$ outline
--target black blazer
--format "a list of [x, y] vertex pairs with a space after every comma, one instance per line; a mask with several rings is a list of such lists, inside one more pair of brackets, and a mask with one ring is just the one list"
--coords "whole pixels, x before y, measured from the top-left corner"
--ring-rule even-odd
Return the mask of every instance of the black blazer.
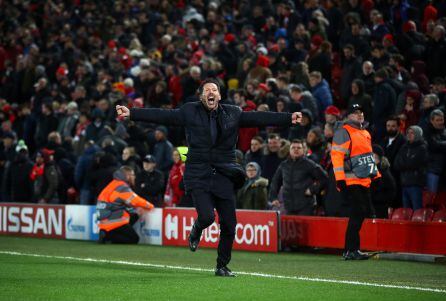
[[153, 108], [135, 109], [130, 109], [130, 119], [136, 121], [142, 121], [156, 123], [171, 126], [181, 126], [185, 127], [186, 137], [189, 149], [187, 157], [185, 173], [183, 177], [186, 190], [197, 188], [203, 189], [210, 186], [212, 172], [230, 166], [235, 166], [235, 152], [238, 135], [239, 127], [273, 126], [290, 126], [292, 120], [291, 113], [261, 112], [252, 111], [248, 112], [242, 112], [241, 108], [237, 106], [224, 104], [220, 104], [217, 110], [218, 136], [216, 143], [212, 145], [209, 123], [209, 116], [208, 112], [201, 102], [193, 102], [184, 104], [181, 108], [175, 109], [157, 109]]

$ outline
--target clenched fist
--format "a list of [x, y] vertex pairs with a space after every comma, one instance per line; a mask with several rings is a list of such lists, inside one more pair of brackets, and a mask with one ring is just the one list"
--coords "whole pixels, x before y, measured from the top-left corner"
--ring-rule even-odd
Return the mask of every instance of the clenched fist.
[[300, 112], [295, 112], [293, 113], [292, 114], [292, 124], [294, 125], [298, 123], [301, 123], [302, 119], [302, 113]]
[[125, 106], [117, 105], [116, 107], [117, 115], [119, 120], [128, 119], [130, 116], [130, 110]]

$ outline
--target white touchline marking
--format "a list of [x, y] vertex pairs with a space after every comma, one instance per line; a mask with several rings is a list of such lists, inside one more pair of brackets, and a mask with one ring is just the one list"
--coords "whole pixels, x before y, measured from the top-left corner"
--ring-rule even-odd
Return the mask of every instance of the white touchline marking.
[[[288, 276], [260, 273], [250, 272], [234, 271], [240, 275], [255, 276], [259, 277], [295, 280], [315, 282], [320, 282], [366, 286], [388, 288], [394, 288], [401, 289], [422, 291], [442, 293], [446, 293], [446, 290], [442, 289], [428, 288], [400, 285], [384, 284], [365, 282], [319, 278], [315, 278], [300, 276]], [[12, 251], [0, 251], [0, 254], [46, 258], [89, 262], [100, 263], [118, 264], [134, 266], [138, 266], [158, 268], [179, 270], [183, 270], [203, 272], [214, 272], [214, 269], [208, 269], [189, 267], [147, 263], [127, 261], [90, 258], [83, 258], [67, 256], [46, 255], [16, 252]]]

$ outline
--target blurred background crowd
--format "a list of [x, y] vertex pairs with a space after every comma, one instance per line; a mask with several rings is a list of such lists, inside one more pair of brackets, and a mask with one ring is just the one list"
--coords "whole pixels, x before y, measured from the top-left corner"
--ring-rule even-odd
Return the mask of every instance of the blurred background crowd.
[[[375, 156], [383, 178], [372, 184], [374, 216], [387, 217], [387, 207], [441, 207], [445, 180], [446, 133], [444, 127], [444, 113], [446, 102], [446, 1], [406, 0], [364, 0], [228, 1], [212, 0], [176, 1], [136, 0], [122, 1], [54, 0], [50, 1], [0, 0], [0, 201], [95, 204], [97, 195], [111, 181], [114, 171], [122, 165], [130, 165], [137, 173], [135, 191], [157, 206], [192, 206], [182, 184], [186, 147], [183, 128], [116, 120], [115, 106], [119, 103], [131, 107], [176, 108], [187, 102], [198, 100], [196, 92], [202, 80], [212, 76], [220, 80], [224, 102], [240, 106], [245, 111], [303, 112], [304, 124], [289, 128], [245, 128], [240, 130], [237, 154], [239, 162], [246, 168], [247, 182], [237, 193], [237, 208], [281, 210], [292, 214], [302, 201], [313, 208], [305, 214], [343, 216], [348, 214], [342, 196], [336, 191], [330, 156], [331, 140], [348, 107], [356, 103], [362, 107], [373, 139]], [[306, 171], [304, 167], [291, 168], [286, 178], [276, 170], [283, 160], [297, 161], [304, 158], [317, 164], [317, 172]], [[297, 189], [295, 183], [304, 183], [299, 179], [305, 179], [305, 187]]]

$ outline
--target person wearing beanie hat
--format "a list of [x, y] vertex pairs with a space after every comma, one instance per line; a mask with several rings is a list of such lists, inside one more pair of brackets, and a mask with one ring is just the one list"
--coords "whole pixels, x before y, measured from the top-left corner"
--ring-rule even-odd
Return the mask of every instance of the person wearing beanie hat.
[[260, 58], [260, 56], [266, 56], [268, 55], [268, 51], [267, 48], [262, 45], [258, 47], [257, 46], [256, 52]]
[[[370, 188], [373, 180], [374, 181], [381, 177], [376, 165], [371, 142], [371, 135], [364, 127], [365, 120], [362, 107], [358, 104], [351, 104], [347, 111], [347, 120], [335, 131], [332, 143], [331, 154], [334, 175], [335, 175], [337, 189], [343, 194], [350, 207], [350, 212], [348, 224], [346, 231], [344, 252], [343, 256], [345, 260], [364, 260], [369, 258], [370, 255], [360, 252], [360, 239], [359, 232], [362, 226], [364, 219], [368, 217], [372, 208], [370, 208], [371, 200]], [[350, 162], [347, 166], [344, 162]]]
[[372, 147], [378, 169], [382, 177], [372, 182], [371, 187], [372, 204], [374, 211], [372, 211], [372, 216], [379, 218], [388, 218], [388, 209], [391, 205], [391, 202], [395, 197], [397, 193], [397, 188], [395, 180], [390, 170], [390, 164], [388, 160], [384, 155], [385, 155], [384, 149], [378, 144], [374, 144]]
[[[236, 276], [228, 267], [231, 257], [236, 225], [235, 190], [241, 188], [245, 181], [245, 173], [240, 165], [236, 163], [235, 147], [238, 139], [239, 127], [279, 126], [288, 126], [302, 122], [302, 115], [298, 112], [292, 113], [262, 112], [258, 111], [244, 112], [238, 107], [219, 103], [222, 99], [219, 80], [215, 78], [208, 78], [201, 83], [198, 90], [199, 101], [186, 103], [178, 109], [171, 110], [150, 108], [136, 109], [118, 105], [116, 109], [118, 116], [135, 121], [142, 121], [173, 126], [181, 126], [185, 128], [188, 145], [188, 151], [185, 169], [179, 167], [179, 153], [175, 155], [177, 173], [171, 176], [182, 176], [185, 190], [192, 196], [198, 215], [193, 225], [188, 238], [189, 248], [192, 252], [196, 251], [200, 242], [201, 235], [204, 230], [214, 223], [216, 209], [219, 217], [220, 229], [220, 236], [215, 276], [228, 277]], [[171, 180], [175, 179], [169, 176]]]
[[[167, 127], [160, 125], [161, 126], [157, 126], [155, 130], [156, 131], [160, 132], [165, 136], [162, 138], [166, 138], [168, 134], [168, 130]], [[157, 140], [162, 140], [161, 139], [161, 137], [158, 139], [157, 137]]]
[[27, 145], [26, 145], [24, 140], [19, 140], [15, 149], [16, 152], [18, 153], [22, 151], [28, 152], [28, 148]]
[[229, 44], [234, 42], [236, 41], [236, 37], [235, 35], [231, 33], [227, 33], [224, 37], [224, 41]]
[[172, 154], [173, 148], [174, 148], [172, 144], [168, 139], [168, 131], [167, 127], [161, 125], [157, 126], [154, 133], [156, 142], [153, 148], [152, 154], [155, 158], [157, 163], [157, 167], [163, 174], [167, 176], [173, 164]]
[[324, 113], [325, 115], [325, 122], [328, 123], [334, 123], [340, 119], [341, 115], [341, 111], [336, 106], [332, 105], [326, 108]]
[[[384, 44], [386, 40], [387, 41], [392, 45], [394, 44], [394, 39], [393, 35], [389, 33], [390, 34], [385, 34], [383, 37], [383, 42]], [[383, 46], [386, 47], [386, 45]]]
[[6, 193], [4, 193], [2, 201], [5, 202], [11, 201], [12, 202], [33, 202], [33, 182], [31, 181], [30, 174], [33, 167], [33, 164], [28, 155], [28, 149], [24, 141], [25, 140], [19, 140], [15, 149], [16, 153], [15, 158], [10, 162], [9, 167], [5, 169], [3, 182], [6, 187]]
[[423, 137], [423, 130], [418, 126], [409, 126], [406, 132], [407, 141], [398, 152], [394, 162], [394, 168], [400, 172], [400, 177], [402, 189], [402, 195], [403, 207], [415, 210], [422, 208], [422, 193], [425, 181], [425, 168], [428, 158], [427, 146]]
[[265, 93], [271, 92], [270, 91], [270, 90], [267, 84], [263, 83], [260, 83], [258, 87], [258, 88], [264, 92]]
[[315, 48], [319, 48], [322, 43], [325, 40], [319, 35], [314, 35], [311, 39], [311, 44], [314, 45]]
[[246, 78], [245, 83], [248, 83], [256, 81], [258, 83], [265, 83], [267, 79], [273, 77], [272, 75], [272, 71], [268, 68], [270, 62], [268, 57], [264, 55], [258, 55], [255, 67], [251, 69], [248, 73]]
[[60, 66], [56, 71], [56, 76], [59, 81], [60, 79], [65, 77], [68, 76], [69, 72], [69, 70], [63, 66]]
[[256, 62], [256, 65], [267, 68], [268, 67], [270, 62], [269, 63], [269, 58], [267, 56], [263, 55], [259, 55]]

